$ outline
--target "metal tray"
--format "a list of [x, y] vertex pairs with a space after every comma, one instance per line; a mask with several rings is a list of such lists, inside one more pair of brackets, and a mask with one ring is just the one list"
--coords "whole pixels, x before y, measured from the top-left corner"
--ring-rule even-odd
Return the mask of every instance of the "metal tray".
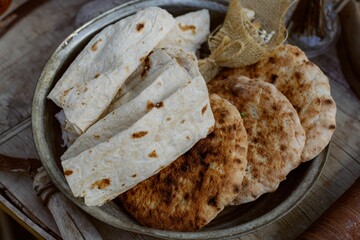
[[262, 196], [254, 202], [237, 206], [227, 207], [207, 226], [197, 232], [176, 232], [153, 229], [141, 226], [118, 204], [113, 201], [108, 203], [101, 207], [88, 207], [84, 204], [83, 199], [73, 197], [62, 171], [60, 163], [60, 157], [65, 149], [61, 148], [61, 138], [60, 127], [54, 116], [60, 110], [54, 103], [47, 99], [48, 94], [73, 60], [94, 35], [105, 27], [146, 7], [153, 6], [158, 6], [167, 10], [175, 16], [201, 9], [209, 9], [211, 17], [211, 28], [214, 29], [222, 23], [227, 9], [227, 1], [219, 0], [147, 0], [129, 2], [109, 11], [89, 22], [74, 32], [59, 46], [46, 65], [38, 82], [33, 101], [32, 110], [32, 123], [34, 139], [39, 156], [48, 174], [59, 189], [71, 200], [88, 213], [96, 218], [121, 229], [153, 236], [164, 238], [195, 239], [207, 239], [231, 237], [238, 237], [259, 229], [279, 219], [297, 205], [306, 195], [310, 190], [319, 176], [326, 160], [329, 150], [329, 145], [313, 160], [302, 164], [288, 175], [287, 179], [281, 183], [277, 191]]

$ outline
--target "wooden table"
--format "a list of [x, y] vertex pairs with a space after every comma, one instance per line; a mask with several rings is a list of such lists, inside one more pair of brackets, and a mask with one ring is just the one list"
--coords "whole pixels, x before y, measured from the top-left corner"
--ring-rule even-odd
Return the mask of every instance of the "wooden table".
[[[20, 157], [38, 157], [33, 141], [30, 122], [31, 104], [33, 92], [42, 69], [55, 49], [67, 35], [75, 29], [75, 17], [85, 0], [69, 1], [46, 1], [20, 20], [7, 32], [0, 39], [0, 153]], [[360, 176], [360, 101], [350, 89], [341, 71], [335, 48], [327, 53], [313, 60], [325, 73], [330, 80], [332, 94], [337, 104], [337, 128], [332, 140], [329, 158], [321, 176], [315, 186], [304, 200], [295, 208], [279, 221], [241, 239], [293, 239], [301, 233], [310, 225]], [[56, 225], [50, 213], [41, 203], [32, 188], [32, 179], [24, 174], [4, 172], [0, 172], [0, 206], [14, 217], [39, 238], [52, 239], [61, 239]], [[104, 239], [154, 239], [149, 237], [131, 233], [117, 229], [96, 220], [91, 219]]]

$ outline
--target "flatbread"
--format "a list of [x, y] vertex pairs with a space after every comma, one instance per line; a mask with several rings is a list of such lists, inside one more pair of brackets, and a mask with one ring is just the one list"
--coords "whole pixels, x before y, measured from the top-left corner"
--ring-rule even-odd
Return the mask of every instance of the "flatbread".
[[75, 197], [84, 197], [86, 206], [99, 206], [110, 200], [156, 173], [168, 165], [191, 148], [201, 139], [207, 136], [214, 126], [214, 118], [210, 106], [206, 84], [203, 78], [199, 76], [164, 100], [156, 104], [153, 108], [130, 127], [112, 137], [108, 140], [84, 151], [80, 154], [62, 162], [65, 177]]
[[304, 147], [305, 141], [305, 134], [297, 114], [295, 110], [287, 98], [282, 94], [271, 84], [264, 82], [250, 79], [246, 77], [234, 77], [223, 80], [213, 80], [209, 85], [209, 91], [218, 95], [228, 100], [237, 107], [243, 117], [244, 125], [248, 135], [248, 153], [247, 158], [248, 162], [245, 175], [240, 192], [233, 204], [239, 204], [253, 201], [263, 194], [268, 192], [272, 192], [276, 190], [280, 182], [284, 180], [289, 172], [298, 166], [302, 162], [300, 157]]
[[67, 128], [67, 126], [65, 114], [63, 110], [62, 110], [55, 114], [55, 118], [57, 119], [60, 124], [61, 129], [62, 137], [63, 142], [62, 147], [66, 147], [69, 148], [75, 141], [79, 136], [74, 129], [74, 131], [72, 131], [72, 129]]
[[[154, 107], [158, 103], [173, 94], [177, 89], [181, 88], [191, 81], [192, 79], [188, 72], [183, 68], [174, 60], [159, 69], [147, 78], [155, 79], [139, 94], [139, 95], [130, 101], [120, 106], [103, 118], [90, 127], [87, 131], [80, 136], [62, 156], [61, 161], [76, 156], [85, 150], [95, 146], [100, 143], [105, 142], [115, 135], [127, 129]], [[151, 82], [145, 78], [144, 82]]]
[[[169, 62], [175, 61], [187, 71], [193, 79], [201, 75], [198, 68], [197, 59], [195, 53], [191, 52], [186, 52], [182, 49], [176, 48], [163, 48], [156, 50], [147, 57], [144, 64], [143, 64], [134, 72], [130, 78], [119, 91], [116, 97], [105, 112], [104, 116], [117, 108], [122, 105], [128, 102], [134, 98], [155, 80], [158, 73], [161, 72], [161, 67], [168, 64], [173, 64]], [[120, 93], [126, 91], [126, 93], [122, 94]]]
[[128, 102], [134, 98], [142, 91], [154, 81], [156, 77], [156, 71], [160, 71], [163, 67], [173, 60], [165, 51], [161, 49], [157, 49], [149, 54], [137, 69], [132, 74], [125, 82], [119, 90], [117, 94], [110, 105], [106, 111], [103, 115], [104, 116], [119, 107], [119, 106]]
[[243, 68], [225, 70], [215, 79], [222, 79], [231, 76], [240, 76], [242, 75], [272, 83], [281, 92], [287, 97], [297, 111], [302, 125], [306, 133], [306, 142], [302, 156], [302, 161], [307, 161], [312, 159], [320, 153], [327, 145], [331, 139], [336, 127], [336, 105], [331, 95], [329, 81], [325, 74], [314, 64], [308, 60], [304, 52], [295, 46], [287, 45], [283, 45], [265, 58], [257, 63]]
[[176, 25], [160, 43], [157, 47], [160, 48], [179, 48], [189, 51], [196, 52], [196, 50], [200, 48], [201, 44], [207, 41], [208, 36], [210, 33], [210, 18], [209, 11], [205, 9], [194, 12], [192, 12], [176, 17]]
[[197, 58], [194, 52], [187, 52], [182, 49], [178, 48], [167, 48], [165, 49], [164, 49], [168, 55], [175, 59], [180, 65], [186, 69], [193, 78], [200, 76], [202, 76], [199, 70]]
[[140, 65], [137, 69], [124, 84], [113, 101], [103, 115], [104, 116], [117, 108], [135, 98], [142, 91], [147, 87], [155, 80], [157, 75], [161, 70], [162, 67], [175, 61], [187, 71], [193, 79], [201, 75], [198, 69], [197, 58], [193, 52], [186, 52], [182, 49], [174, 48], [164, 48], [156, 50], [147, 57], [142, 65]]
[[153, 228], [177, 231], [194, 231], [209, 223], [225, 206], [230, 204], [238, 194], [245, 171], [247, 147], [247, 135], [238, 110], [226, 100], [214, 95], [210, 96], [212, 109], [215, 119], [215, 129], [208, 137], [199, 141], [194, 147], [156, 175], [140, 183], [120, 196], [123, 205], [142, 225]]
[[[128, 128], [148, 112], [155, 105], [171, 95], [178, 89], [186, 85], [196, 77], [202, 76], [198, 71], [196, 57], [194, 53], [190, 52], [187, 53], [179, 49], [158, 49], [149, 55], [149, 68], [146, 77], [142, 80], [141, 71], [137, 74], [141, 76], [133, 76], [133, 81], [139, 81], [139, 84], [111, 104], [107, 111], [111, 111], [93, 125], [74, 142], [61, 158], [62, 161], [75, 156], [79, 154], [83, 151], [108, 140], [115, 135]], [[131, 87], [129, 82], [128, 89]]]
[[151, 7], [145, 9], [114, 24], [107, 27], [94, 37], [69, 67], [51, 92], [48, 97], [64, 110], [67, 121], [72, 124], [75, 130], [80, 134], [82, 133], [97, 120], [109, 105], [126, 79], [130, 76], [146, 57], [167, 34], [172, 29], [175, 24], [175, 19], [165, 10], [155, 7]]

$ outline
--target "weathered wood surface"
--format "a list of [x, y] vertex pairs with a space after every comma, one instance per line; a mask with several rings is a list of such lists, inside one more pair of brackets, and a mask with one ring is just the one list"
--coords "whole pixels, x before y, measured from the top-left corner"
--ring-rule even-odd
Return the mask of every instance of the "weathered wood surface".
[[[60, 42], [75, 28], [75, 17], [80, 8], [86, 1], [82, 0], [72, 1], [54, 1], [48, 1], [16, 24], [12, 29], [0, 38], [0, 153], [14, 156], [35, 158], [37, 156], [28, 119], [30, 115], [32, 95], [38, 78], [46, 62]], [[337, 56], [336, 50], [334, 49], [314, 60], [330, 78], [331, 90], [338, 107], [337, 120], [337, 128], [333, 138], [328, 161], [320, 178], [313, 189], [301, 203], [283, 218], [275, 223], [242, 238], [246, 240], [255, 239], [293, 239], [301, 233], [337, 199], [360, 175], [360, 101], [350, 89], [341, 71]], [[47, 239], [60, 238], [58, 228], [50, 213], [42, 204], [32, 187], [32, 179], [24, 174], [0, 172], [0, 202], [2, 207], [6, 207], [15, 216], [23, 221], [37, 234]], [[153, 238], [116, 229], [104, 223], [91, 219], [104, 239], [155, 239]]]
[[42, 200], [44, 205], [50, 210], [60, 232], [62, 237], [66, 240], [94, 240], [101, 239], [100, 235], [93, 224], [90, 221], [88, 216], [82, 211], [70, 200], [65, 197], [54, 185], [43, 167], [40, 167], [34, 179], [33, 187], [36, 192], [38, 196]]

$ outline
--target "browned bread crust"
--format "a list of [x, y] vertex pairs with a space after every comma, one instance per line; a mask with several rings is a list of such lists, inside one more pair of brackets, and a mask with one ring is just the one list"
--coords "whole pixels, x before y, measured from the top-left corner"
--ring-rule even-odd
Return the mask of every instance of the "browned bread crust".
[[211, 107], [216, 121], [214, 131], [206, 138], [201, 140], [189, 151], [159, 173], [142, 182], [119, 197], [130, 214], [142, 224], [152, 228], [181, 231], [193, 231], [199, 229], [211, 221], [225, 206], [230, 204], [239, 193], [246, 166], [247, 142], [247, 135], [239, 111], [226, 100], [211, 94]]
[[335, 102], [331, 96], [329, 81], [325, 74], [314, 64], [308, 60], [304, 52], [295, 46], [287, 45], [283, 45], [265, 58], [255, 64], [241, 68], [233, 69], [227, 69], [221, 72], [215, 79], [224, 79], [233, 76], [245, 76], [272, 83], [277, 89], [287, 97], [296, 110], [306, 134], [306, 141], [302, 157], [302, 162], [307, 161], [312, 159], [322, 151], [330, 141], [336, 127], [336, 106]]
[[295, 110], [287, 98], [282, 94], [271, 84], [262, 81], [252, 80], [246, 77], [235, 77], [222, 80], [214, 80], [208, 85], [210, 93], [215, 93], [228, 100], [237, 107], [243, 116], [244, 125], [248, 135], [248, 164], [246, 168], [246, 172], [239, 195], [233, 203], [238, 204], [249, 202], [254, 200], [264, 193], [275, 191], [278, 187], [279, 183], [285, 179], [288, 173], [299, 165], [301, 161], [300, 157], [304, 147], [305, 141], [305, 134]]

